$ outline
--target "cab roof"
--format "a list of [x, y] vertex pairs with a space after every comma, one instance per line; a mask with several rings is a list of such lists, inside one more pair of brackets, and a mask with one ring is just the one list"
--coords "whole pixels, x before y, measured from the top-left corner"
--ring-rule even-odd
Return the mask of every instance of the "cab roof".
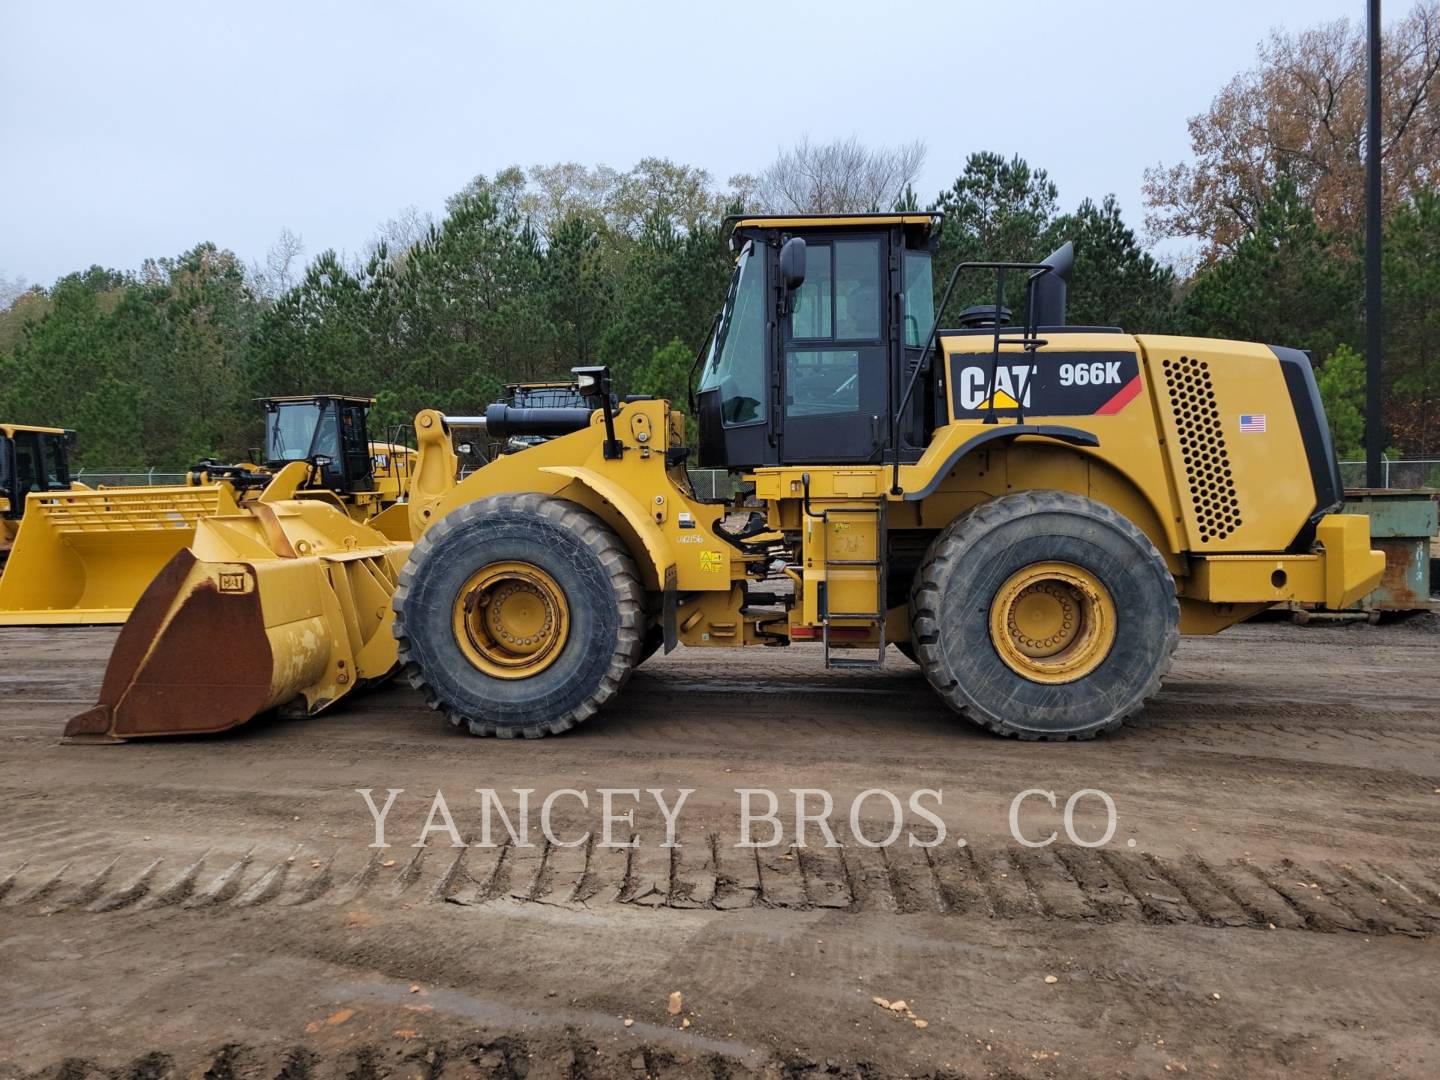
[[722, 236], [733, 241], [740, 230], [795, 230], [850, 229], [899, 225], [909, 230], [918, 231], [923, 238], [939, 230], [943, 215], [938, 212], [917, 212], [822, 214], [772, 214], [730, 215], [722, 223]]
[[0, 425], [0, 430], [7, 438], [11, 438], [17, 433], [34, 433], [56, 435], [67, 435], [72, 433], [67, 429], [43, 426], [4, 423]]
[[726, 227], [783, 228], [852, 227], [859, 225], [938, 225], [942, 216], [939, 212], [896, 212], [890, 213], [744, 215], [731, 215], [725, 219]]
[[337, 394], [307, 394], [305, 395], [287, 395], [266, 397], [254, 399], [259, 403], [304, 403], [320, 401], [333, 400], [349, 403], [355, 403], [370, 406], [376, 402], [374, 398], [364, 396]]

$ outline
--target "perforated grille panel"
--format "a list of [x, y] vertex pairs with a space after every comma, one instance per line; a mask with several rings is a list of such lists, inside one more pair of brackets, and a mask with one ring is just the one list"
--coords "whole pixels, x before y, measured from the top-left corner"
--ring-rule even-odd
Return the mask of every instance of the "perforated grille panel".
[[1202, 543], [1223, 540], [1242, 524], [1239, 504], [1208, 364], [1188, 357], [1164, 360], [1163, 366], [1199, 536]]

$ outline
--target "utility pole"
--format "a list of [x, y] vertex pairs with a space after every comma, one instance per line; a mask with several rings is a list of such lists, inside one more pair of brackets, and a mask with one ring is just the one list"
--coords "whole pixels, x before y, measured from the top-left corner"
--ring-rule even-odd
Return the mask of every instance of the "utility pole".
[[1382, 378], [1381, 221], [1381, 35], [1380, 0], [1368, 0], [1368, 74], [1366, 160], [1365, 318], [1366, 330], [1366, 486], [1372, 488], [1383, 487], [1382, 459], [1385, 437], [1382, 401]]

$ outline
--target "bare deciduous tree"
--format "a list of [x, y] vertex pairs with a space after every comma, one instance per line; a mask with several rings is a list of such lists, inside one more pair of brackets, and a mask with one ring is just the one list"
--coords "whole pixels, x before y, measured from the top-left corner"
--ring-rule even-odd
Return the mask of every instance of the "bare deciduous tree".
[[[1189, 237], [1202, 241], [1207, 262], [1227, 252], [1253, 228], [1266, 195], [1280, 178], [1292, 179], [1302, 197], [1313, 206], [1319, 223], [1343, 241], [1354, 235], [1363, 222], [1365, 112], [1366, 108], [1366, 37], [1363, 25], [1343, 19], [1297, 34], [1275, 31], [1259, 49], [1258, 66], [1235, 77], [1215, 98], [1208, 112], [1188, 121], [1194, 162], [1146, 170], [1147, 226], [1152, 238]], [[1383, 40], [1383, 118], [1382, 147], [1386, 212], [1435, 181], [1440, 170], [1440, 3], [1420, 0], [1402, 20], [1385, 29]]]
[[8, 310], [15, 300], [27, 291], [29, 287], [25, 278], [21, 276], [12, 279], [0, 272], [0, 311]]
[[252, 261], [248, 275], [252, 285], [260, 295], [273, 299], [288, 291], [295, 283], [295, 273], [303, 256], [304, 248], [302, 239], [288, 228], [283, 228], [276, 240], [266, 252], [264, 265]]
[[382, 244], [391, 260], [403, 262], [411, 250], [437, 224], [434, 214], [411, 203], [381, 225], [362, 255], [359, 261], [362, 266], [378, 253]]
[[755, 180], [753, 200], [758, 210], [768, 212], [839, 213], [889, 209], [918, 174], [928, 153], [925, 144], [919, 140], [892, 147], [867, 148], [855, 136], [816, 144], [807, 135], [779, 155]]

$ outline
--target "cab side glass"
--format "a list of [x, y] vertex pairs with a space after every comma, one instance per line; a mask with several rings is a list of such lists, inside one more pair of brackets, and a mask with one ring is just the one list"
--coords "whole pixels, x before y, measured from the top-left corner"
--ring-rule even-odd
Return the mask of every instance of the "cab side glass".
[[905, 275], [904, 296], [905, 306], [904, 333], [906, 346], [918, 348], [925, 345], [934, 320], [935, 303], [932, 262], [929, 251], [906, 251], [904, 261]]
[[45, 468], [44, 472], [49, 490], [58, 490], [68, 488], [70, 482], [65, 451], [64, 436], [49, 435], [41, 438], [45, 457]]
[[764, 256], [747, 243], [742, 255], [701, 386], [701, 391], [719, 387], [721, 395], [721, 414], [726, 426], [762, 421], [765, 401], [765, 275]]
[[838, 240], [835, 244], [835, 282], [836, 338], [842, 340], [873, 340], [881, 337], [881, 318], [880, 314], [881, 288], [880, 243], [875, 240]]
[[806, 280], [795, 293], [793, 310], [790, 323], [792, 338], [799, 339], [828, 338], [833, 336], [833, 308], [832, 301], [833, 281], [831, 248], [827, 245], [817, 245], [808, 250]]
[[15, 490], [17, 497], [23, 499], [26, 494], [46, 490], [43, 459], [38, 434], [31, 432], [17, 432], [14, 438], [15, 472]]

